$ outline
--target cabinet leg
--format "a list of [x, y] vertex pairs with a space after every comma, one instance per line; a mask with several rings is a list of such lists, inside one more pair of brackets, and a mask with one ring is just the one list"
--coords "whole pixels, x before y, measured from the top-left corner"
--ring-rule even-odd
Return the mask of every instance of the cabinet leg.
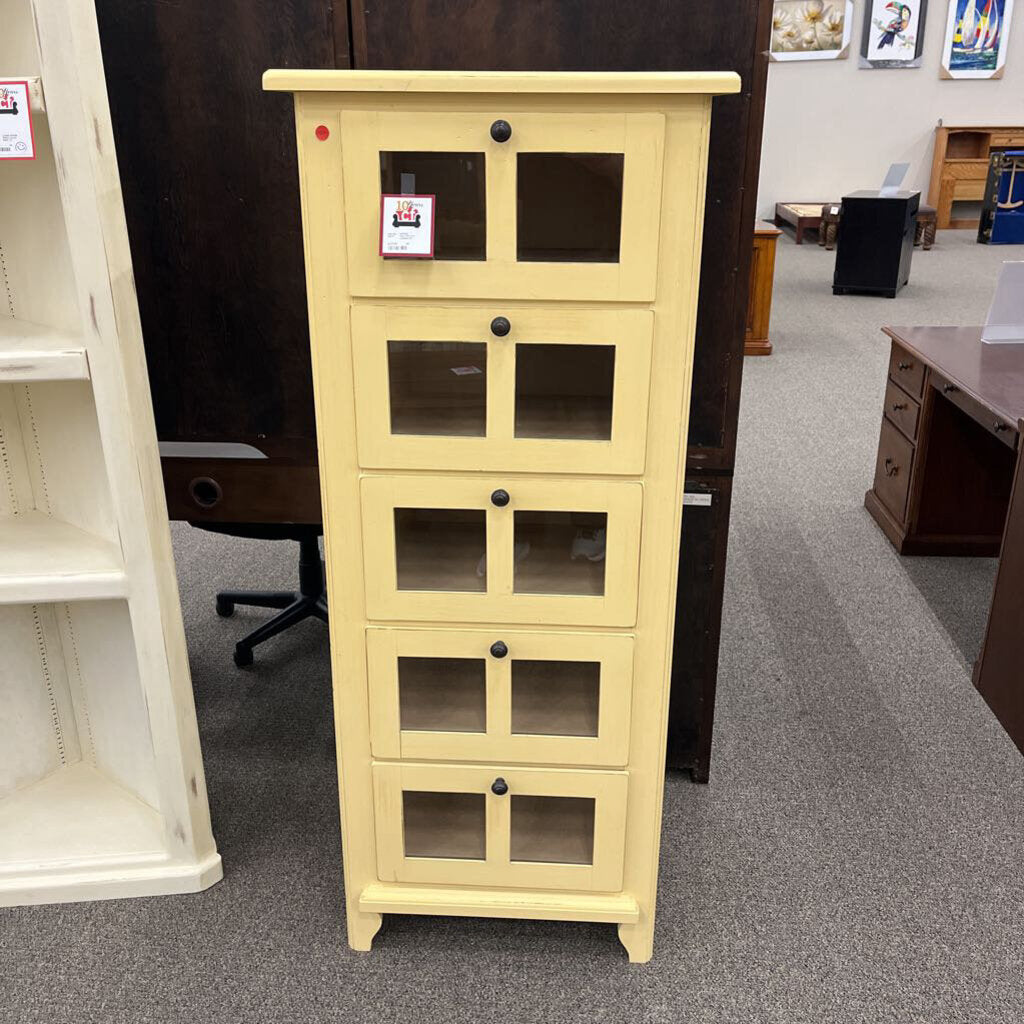
[[363, 913], [357, 912], [350, 915], [348, 919], [348, 939], [350, 947], [355, 951], [367, 952], [371, 950], [373, 939], [381, 927], [383, 915], [378, 913]]
[[653, 952], [653, 921], [632, 924], [618, 924], [618, 939], [627, 951], [629, 962], [634, 963], [646, 963], [651, 959]]

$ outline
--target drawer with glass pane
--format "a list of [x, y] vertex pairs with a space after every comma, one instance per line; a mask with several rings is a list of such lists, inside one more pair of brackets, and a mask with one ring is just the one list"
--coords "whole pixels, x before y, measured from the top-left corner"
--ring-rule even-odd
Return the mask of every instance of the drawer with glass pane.
[[[346, 110], [341, 113], [347, 251], [351, 291], [354, 296], [544, 298], [650, 302], [655, 298], [661, 202], [665, 119], [661, 113], [549, 113], [508, 109], [500, 113], [482, 110], [463, 113]], [[391, 258], [381, 255], [381, 196], [433, 196], [433, 257], [428, 259]]]
[[373, 773], [378, 873], [382, 881], [475, 885], [495, 885], [539, 889], [615, 892], [622, 888], [628, 774], [624, 772], [526, 769], [512, 766], [469, 766], [373, 763]]
[[651, 311], [493, 306], [391, 306], [360, 304], [351, 309], [359, 461], [365, 468], [449, 469], [581, 473], [642, 474], [645, 460], [653, 319]]
[[369, 619], [611, 626], [632, 626], [636, 620], [643, 487], [637, 482], [577, 479], [572, 481], [529, 477], [396, 475], [361, 478], [366, 608]]
[[370, 627], [366, 634], [372, 753], [378, 758], [513, 762], [558, 765], [624, 766], [628, 758], [633, 666], [633, 636], [590, 633], [526, 632], [509, 629], [467, 630]]

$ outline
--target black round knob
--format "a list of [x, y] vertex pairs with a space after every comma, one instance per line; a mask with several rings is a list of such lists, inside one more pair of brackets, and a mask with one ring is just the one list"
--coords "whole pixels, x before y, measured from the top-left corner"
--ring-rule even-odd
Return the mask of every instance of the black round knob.
[[497, 507], [504, 507], [508, 505], [510, 501], [510, 495], [505, 489], [496, 489], [490, 496], [492, 504]]
[[508, 785], [504, 779], [499, 777], [495, 779], [491, 786], [491, 790], [495, 795], [502, 796], [506, 794], [509, 788]]
[[508, 646], [502, 641], [497, 641], [490, 646], [490, 654], [496, 658], [504, 658], [508, 653]]
[[508, 141], [512, 135], [512, 129], [510, 124], [502, 118], [493, 122], [490, 128], [490, 133], [491, 137], [495, 142], [504, 143]]
[[506, 317], [498, 316], [491, 321], [490, 327], [492, 334], [498, 337], [505, 337], [510, 333], [511, 327], [510, 322]]

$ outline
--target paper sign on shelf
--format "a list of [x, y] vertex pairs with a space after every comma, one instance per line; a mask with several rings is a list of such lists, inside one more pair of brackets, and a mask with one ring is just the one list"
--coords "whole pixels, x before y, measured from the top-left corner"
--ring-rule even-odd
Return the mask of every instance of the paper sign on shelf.
[[34, 138], [31, 119], [28, 82], [0, 80], [0, 159], [33, 159], [35, 155]]
[[432, 258], [434, 249], [435, 195], [397, 195], [383, 194], [381, 200], [380, 255], [387, 257]]

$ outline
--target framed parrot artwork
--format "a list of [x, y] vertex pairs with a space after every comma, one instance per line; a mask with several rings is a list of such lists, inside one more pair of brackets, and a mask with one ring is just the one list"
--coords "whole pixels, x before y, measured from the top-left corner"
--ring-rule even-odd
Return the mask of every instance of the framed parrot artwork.
[[921, 66], [927, 4], [927, 0], [866, 0], [859, 64], [861, 68], [887, 69], [900, 68], [915, 68]]

